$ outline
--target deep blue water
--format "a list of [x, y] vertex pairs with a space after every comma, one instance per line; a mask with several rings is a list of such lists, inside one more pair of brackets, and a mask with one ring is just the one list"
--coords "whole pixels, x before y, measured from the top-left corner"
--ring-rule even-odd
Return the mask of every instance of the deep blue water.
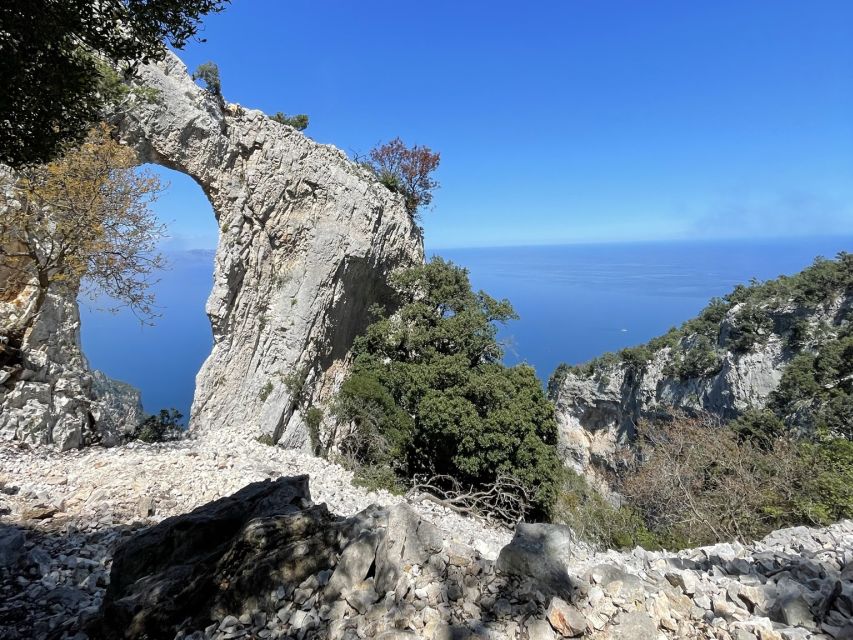
[[[560, 362], [579, 363], [607, 351], [639, 344], [696, 315], [711, 297], [725, 294], [737, 284], [794, 273], [809, 265], [818, 254], [830, 258], [841, 250], [853, 251], [853, 238], [822, 238], [818, 239], [724, 242], [613, 244], [440, 250], [432, 251], [469, 269], [474, 288], [483, 289], [495, 298], [509, 298], [521, 318], [499, 331], [506, 347], [506, 363], [529, 362], [545, 380]], [[111, 315], [83, 307], [82, 334], [84, 349], [93, 366], [141, 388], [146, 410], [153, 412], [163, 407], [175, 407], [188, 415], [197, 371], [211, 349], [212, 337], [204, 306], [212, 281], [213, 252], [196, 251], [170, 254], [172, 268], [164, 273], [156, 289], [161, 315], [154, 327], [143, 326], [128, 312]]]
[[138, 319], [125, 310], [113, 314], [97, 310], [91, 302], [81, 298], [81, 334], [83, 349], [92, 366], [104, 371], [113, 377], [131, 383], [142, 391], [144, 408], [153, 414], [161, 408], [176, 407], [188, 418], [195, 385], [195, 376], [212, 348], [212, 331], [203, 307], [212, 287], [213, 251], [185, 251], [168, 254], [169, 268], [162, 273], [160, 282], [155, 287], [159, 317], [155, 319], [153, 326], [143, 326]]
[[833, 257], [841, 250], [853, 251], [853, 238], [826, 238], [800, 240], [657, 243], [447, 250], [439, 254], [469, 268], [473, 286], [499, 298], [509, 298], [520, 318], [498, 332], [505, 345], [507, 364], [527, 361], [545, 381], [561, 362], [582, 363], [602, 353], [642, 343], [695, 316], [712, 297], [727, 294], [736, 284], [796, 273], [812, 263], [816, 256]]

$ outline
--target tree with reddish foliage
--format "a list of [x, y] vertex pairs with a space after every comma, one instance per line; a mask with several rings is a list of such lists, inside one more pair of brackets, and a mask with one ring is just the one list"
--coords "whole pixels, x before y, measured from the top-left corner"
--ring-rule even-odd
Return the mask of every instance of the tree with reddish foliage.
[[421, 146], [406, 147], [402, 140], [398, 137], [371, 150], [369, 163], [383, 184], [391, 190], [404, 196], [407, 211], [415, 218], [420, 207], [429, 205], [432, 200], [433, 192], [439, 185], [431, 175], [439, 165], [441, 155], [432, 151], [429, 147]]

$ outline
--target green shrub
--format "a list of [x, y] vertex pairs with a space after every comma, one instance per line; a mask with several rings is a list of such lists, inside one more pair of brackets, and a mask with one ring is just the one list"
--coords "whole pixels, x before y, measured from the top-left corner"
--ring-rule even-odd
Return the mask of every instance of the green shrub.
[[703, 335], [697, 335], [695, 341], [687, 347], [676, 349], [672, 352], [671, 360], [666, 370], [667, 375], [673, 375], [685, 380], [704, 376], [715, 373], [720, 369], [721, 361], [710, 339]]
[[222, 96], [220, 76], [218, 66], [214, 63], [209, 61], [201, 64], [192, 75], [193, 80], [199, 80], [204, 83], [207, 92], [221, 100]]
[[254, 439], [259, 443], [268, 446], [274, 446], [275, 442], [271, 434], [262, 434]]
[[556, 399], [562, 386], [569, 374], [573, 372], [571, 366], [565, 363], [560, 363], [553, 373], [550, 377], [547, 386], [547, 394], [549, 399], [554, 400]]
[[752, 350], [758, 345], [765, 344], [773, 328], [772, 322], [767, 310], [748, 301], [737, 313], [735, 325], [729, 337], [728, 346], [736, 353], [746, 353]]
[[790, 498], [797, 523], [801, 522], [816, 525], [826, 525], [839, 520], [853, 518], [853, 442], [845, 438], [826, 438], [813, 442], [802, 443], [799, 451], [802, 471], [800, 475], [801, 484]]
[[496, 337], [496, 322], [504, 322], [516, 316], [509, 303], [471, 290], [466, 270], [435, 257], [429, 264], [399, 272], [392, 281], [399, 292], [399, 311], [393, 315], [380, 312], [378, 318], [356, 342], [353, 371], [344, 383], [334, 407], [338, 419], [352, 427], [352, 433], [341, 446], [343, 455], [358, 465], [392, 471], [401, 483], [415, 476], [445, 474], [465, 486], [486, 487], [501, 475], [514, 477], [532, 494], [532, 509], [542, 517], [556, 498], [560, 465], [556, 452], [556, 423], [553, 411], [532, 368], [522, 365], [508, 368], [499, 363], [503, 354]]
[[630, 368], [637, 370], [644, 369], [651, 360], [654, 354], [652, 350], [643, 345], [623, 349], [619, 353], [621, 360]]
[[173, 408], [171, 409], [161, 409], [158, 415], [149, 415], [138, 428], [132, 439], [136, 439], [148, 443], [156, 443], [173, 441], [180, 439], [184, 436], [185, 432], [184, 428], [181, 422], [183, 415], [177, 410]]
[[300, 114], [289, 116], [282, 112], [278, 112], [270, 117], [273, 120], [279, 123], [290, 126], [299, 131], [305, 130], [309, 124], [309, 117], [305, 114]]
[[853, 439], [853, 349], [853, 338], [849, 325], [834, 338], [826, 339], [818, 346], [817, 353], [803, 353], [795, 357], [784, 370], [780, 384], [770, 397], [770, 407], [784, 419], [813, 434], [822, 431], [837, 437]]
[[295, 370], [282, 376], [282, 382], [286, 391], [291, 397], [293, 401], [296, 405], [300, 404], [305, 393], [305, 387], [307, 380], [307, 371], [301, 370]]
[[811, 328], [808, 321], [805, 319], [798, 319], [791, 327], [788, 336], [788, 346], [793, 349], [800, 349], [804, 348], [811, 338]]
[[763, 450], [771, 448], [777, 440], [785, 435], [785, 426], [782, 420], [769, 409], [749, 409], [727, 425], [735, 432], [740, 440], [748, 442], [759, 447]]
[[260, 390], [259, 394], [259, 398], [261, 402], [265, 402], [268, 397], [269, 397], [273, 390], [273, 385], [271, 381], [267, 381]]
[[398, 495], [405, 493], [405, 487], [401, 482], [399, 477], [387, 466], [361, 466], [356, 469], [352, 482], [354, 486], [361, 487], [369, 491], [375, 491], [384, 490], [390, 493]]
[[308, 431], [312, 452], [318, 456], [321, 452], [321, 432], [320, 428], [323, 420], [323, 412], [320, 408], [312, 406], [307, 409], [305, 413], [304, 420]]
[[647, 549], [678, 548], [687, 545], [682, 542], [652, 533], [646, 526], [640, 514], [628, 506], [617, 507], [608, 502], [599, 492], [589, 486], [585, 479], [571, 470], [565, 470], [565, 479], [554, 512], [554, 520], [567, 525], [583, 540], [602, 548], [613, 549], [628, 549], [640, 546]]

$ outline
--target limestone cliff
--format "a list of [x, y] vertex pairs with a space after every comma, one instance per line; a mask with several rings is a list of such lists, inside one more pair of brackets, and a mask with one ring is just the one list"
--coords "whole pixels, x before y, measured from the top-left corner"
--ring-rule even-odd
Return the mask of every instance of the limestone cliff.
[[[727, 421], [746, 410], [763, 408], [777, 389], [788, 366], [798, 355], [820, 353], [823, 346], [850, 332], [852, 300], [850, 259], [820, 262], [797, 276], [750, 287], [740, 287], [727, 297], [713, 302], [699, 317], [646, 345], [607, 355], [579, 367], [561, 366], [552, 378], [548, 391], [556, 406], [559, 429], [559, 446], [566, 462], [601, 488], [608, 472], [613, 470], [617, 452], [634, 439], [639, 419], [669, 413], [676, 409], [691, 412], [709, 412]], [[804, 283], [809, 286], [821, 281], [821, 265], [829, 265], [837, 277], [804, 296], [797, 288]], [[807, 412], [800, 410], [784, 416], [791, 429], [810, 429]]]
[[387, 298], [386, 276], [395, 268], [423, 261], [421, 234], [401, 200], [337, 148], [315, 142], [289, 126], [273, 121], [259, 111], [226, 104], [194, 84], [181, 60], [171, 54], [161, 63], [141, 68], [138, 82], [157, 91], [156, 102], [137, 101], [117, 122], [123, 138], [138, 149], [141, 159], [185, 172], [200, 185], [212, 205], [221, 232], [215, 259], [214, 285], [206, 307], [213, 329], [214, 347], [198, 375], [190, 422], [191, 428], [210, 437], [261, 436], [290, 447], [306, 446], [308, 434], [301, 411], [328, 398], [344, 375], [352, 342], [368, 321], [367, 308]]

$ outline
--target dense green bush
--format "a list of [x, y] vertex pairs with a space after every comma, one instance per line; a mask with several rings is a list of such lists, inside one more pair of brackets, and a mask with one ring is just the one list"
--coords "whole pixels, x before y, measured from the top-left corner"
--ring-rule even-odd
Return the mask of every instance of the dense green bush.
[[826, 437], [813, 442], [802, 443], [798, 451], [801, 462], [801, 486], [790, 498], [795, 516], [793, 523], [800, 523], [826, 525], [839, 520], [853, 518], [853, 442], [846, 438]]
[[769, 409], [749, 409], [728, 424], [741, 441], [746, 441], [765, 450], [772, 447], [775, 442], [787, 432], [783, 421]]
[[742, 308], [736, 311], [735, 324], [730, 334], [727, 346], [735, 353], [746, 353], [752, 350], [757, 346], [764, 344], [767, 340], [773, 328], [772, 321], [765, 308], [751, 302], [745, 302]]
[[146, 418], [136, 431], [132, 439], [136, 439], [148, 443], [152, 443], [165, 442], [177, 440], [183, 437], [185, 433], [184, 427], [181, 422], [183, 415], [177, 410], [173, 408], [171, 409], [161, 409], [158, 415], [151, 415]]
[[665, 369], [666, 375], [673, 375], [685, 380], [693, 378], [697, 378], [717, 372], [721, 365], [721, 359], [708, 336], [698, 334], [693, 342], [686, 347], [674, 349], [670, 362]]
[[323, 412], [319, 407], [310, 406], [305, 413], [304, 420], [308, 431], [311, 448], [314, 455], [319, 455], [322, 453], [321, 432], [321, 426], [323, 418]]
[[305, 130], [309, 124], [309, 117], [305, 114], [300, 114], [289, 116], [282, 112], [278, 112], [270, 117], [273, 120], [282, 124], [290, 126], [299, 131]]
[[378, 318], [356, 342], [356, 356], [351, 374], [344, 383], [335, 404], [335, 414], [353, 429], [341, 446], [342, 455], [357, 467], [371, 467], [374, 482], [378, 476], [393, 484], [405, 483], [416, 476], [448, 475], [467, 487], [485, 487], [504, 474], [517, 479], [532, 495], [532, 507], [541, 517], [555, 500], [561, 471], [556, 452], [556, 423], [553, 411], [531, 366], [506, 367], [500, 363], [503, 354], [496, 338], [496, 324], [517, 317], [509, 303], [472, 290], [465, 270], [437, 257], [427, 264], [398, 273], [392, 280], [399, 293], [398, 311], [392, 315], [377, 310]]
[[205, 62], [200, 65], [192, 75], [193, 80], [199, 80], [204, 83], [206, 91], [220, 100], [222, 99], [221, 81], [218, 66], [212, 62]]
[[786, 368], [776, 391], [771, 395], [770, 406], [779, 415], [788, 422], [813, 434], [824, 433], [853, 440], [853, 336], [849, 325], [835, 338], [823, 341], [818, 347], [816, 353], [803, 353], [796, 356]]

